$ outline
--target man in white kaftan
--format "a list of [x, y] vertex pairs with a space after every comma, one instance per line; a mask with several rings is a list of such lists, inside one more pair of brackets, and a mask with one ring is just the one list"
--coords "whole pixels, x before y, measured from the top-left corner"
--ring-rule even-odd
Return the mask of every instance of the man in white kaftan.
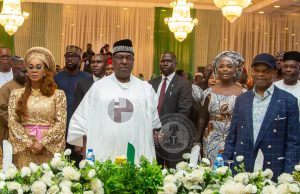
[[133, 50], [131, 40], [122, 40], [115, 43], [113, 51], [115, 73], [96, 82], [95, 82], [82, 101], [73, 115], [70, 122], [67, 142], [77, 146], [82, 146], [82, 137], [87, 136], [86, 147], [94, 149], [95, 159], [103, 160], [110, 159], [114, 160], [116, 156], [126, 155], [128, 142], [135, 147], [135, 163], [138, 164], [141, 156], [145, 156], [150, 161], [155, 160], [155, 152], [153, 136], [153, 129], [159, 129], [161, 125], [157, 111], [157, 96], [151, 85], [130, 74], [132, 70], [133, 62]]

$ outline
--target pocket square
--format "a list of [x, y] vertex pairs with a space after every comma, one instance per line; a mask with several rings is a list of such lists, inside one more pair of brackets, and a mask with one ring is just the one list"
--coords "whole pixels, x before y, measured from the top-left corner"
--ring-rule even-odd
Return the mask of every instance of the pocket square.
[[285, 157], [278, 157], [278, 160], [282, 160], [286, 158]]
[[287, 118], [288, 117], [280, 117], [278, 114], [277, 117], [273, 120], [283, 120]]

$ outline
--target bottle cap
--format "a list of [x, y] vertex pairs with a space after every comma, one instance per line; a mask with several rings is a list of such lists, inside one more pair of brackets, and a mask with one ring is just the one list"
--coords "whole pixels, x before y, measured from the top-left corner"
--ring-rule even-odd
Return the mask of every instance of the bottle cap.
[[88, 149], [88, 152], [93, 152], [93, 149]]

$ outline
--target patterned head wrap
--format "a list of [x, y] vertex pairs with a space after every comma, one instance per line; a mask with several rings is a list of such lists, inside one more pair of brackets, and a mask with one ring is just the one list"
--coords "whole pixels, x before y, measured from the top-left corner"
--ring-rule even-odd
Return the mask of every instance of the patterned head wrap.
[[275, 58], [281, 57], [282, 58], [285, 52], [282, 50], [278, 50], [280, 51], [276, 52]]
[[26, 65], [33, 59], [37, 58], [44, 62], [49, 72], [54, 72], [56, 68], [55, 60], [50, 50], [47, 49], [43, 47], [32, 47], [32, 48], [28, 50], [25, 54], [24, 60], [25, 60]]
[[213, 68], [216, 75], [217, 69], [222, 60], [227, 60], [231, 62], [237, 69], [237, 78], [239, 78], [241, 76], [243, 69], [244, 60], [240, 53], [232, 51], [226, 51], [217, 55], [213, 62]]

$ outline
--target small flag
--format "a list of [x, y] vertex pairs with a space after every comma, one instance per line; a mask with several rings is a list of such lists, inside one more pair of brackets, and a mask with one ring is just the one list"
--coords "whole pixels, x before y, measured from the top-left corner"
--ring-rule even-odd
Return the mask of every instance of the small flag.
[[134, 146], [130, 143], [128, 143], [127, 150], [127, 161], [132, 164], [134, 164], [135, 158], [135, 150]]

